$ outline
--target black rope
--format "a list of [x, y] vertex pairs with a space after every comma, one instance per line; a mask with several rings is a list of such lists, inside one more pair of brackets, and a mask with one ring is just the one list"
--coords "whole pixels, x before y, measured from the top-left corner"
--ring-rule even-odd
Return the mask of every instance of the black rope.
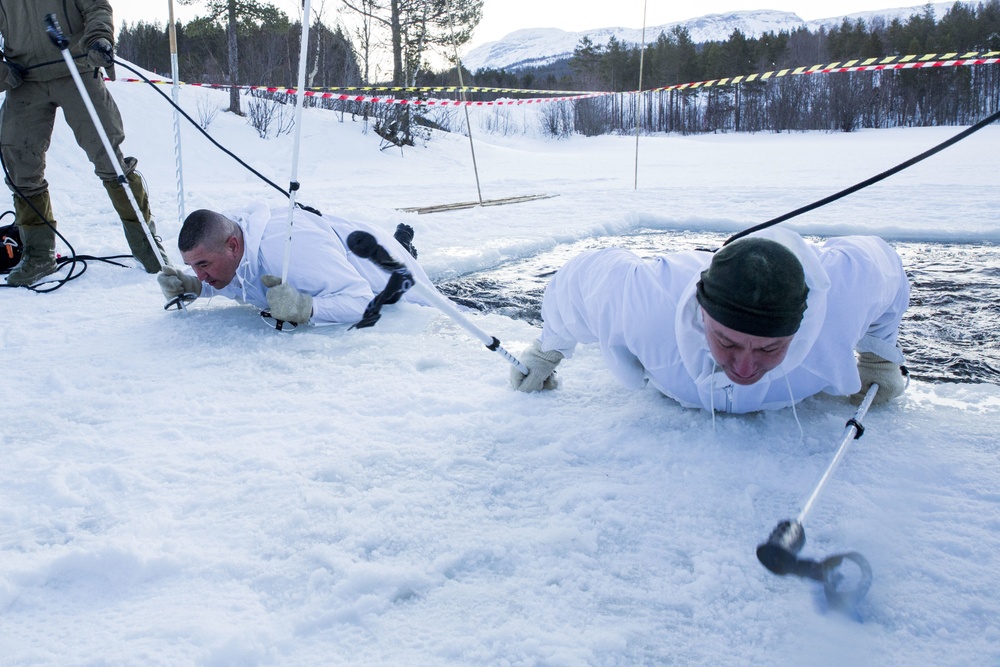
[[200, 132], [214, 145], [236, 161], [242, 166], [266, 183], [281, 193], [286, 197], [291, 197], [290, 193], [254, 169], [231, 151], [224, 147], [210, 135], [178, 105], [168, 96], [162, 91], [158, 85], [154, 83], [143, 74], [127, 64], [119, 60], [115, 60], [115, 64], [130, 71], [140, 78], [149, 85], [192, 124]]
[[951, 138], [924, 152], [879, 174], [857, 184], [810, 204], [740, 232], [732, 236], [724, 242], [723, 246], [743, 237], [772, 226], [840, 199], [889, 177], [929, 157], [962, 140], [986, 126], [1000, 119], [1000, 110]]

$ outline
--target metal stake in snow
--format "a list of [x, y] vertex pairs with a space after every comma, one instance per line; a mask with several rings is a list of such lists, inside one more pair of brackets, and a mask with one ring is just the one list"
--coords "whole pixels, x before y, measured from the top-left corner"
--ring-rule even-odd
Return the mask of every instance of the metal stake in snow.
[[[457, 49], [454, 27], [454, 17], [450, 1], [449, 2], [448, 9], [451, 38], [458, 77], [459, 85], [461, 91], [460, 96], [463, 103], [466, 101], [465, 90], [463, 78], [461, 61]], [[469, 141], [477, 188], [477, 192], [480, 206], [483, 206], [483, 200], [476, 158], [469, 114], [469, 108], [467, 104], [463, 104]]]
[[[818, 562], [806, 559], [800, 559], [797, 555], [806, 542], [803, 524], [813, 506], [843, 458], [851, 441], [858, 439], [863, 435], [864, 429], [861, 423], [878, 391], [878, 385], [873, 383], [868, 390], [862, 402], [851, 419], [847, 421], [840, 445], [832, 461], [796, 519], [780, 521], [765, 542], [758, 546], [756, 551], [758, 559], [770, 571], [779, 575], [790, 574], [822, 582], [829, 605], [838, 608], [849, 608], [862, 599], [871, 586], [872, 572], [869, 563], [859, 552], [849, 552], [832, 556]], [[854, 574], [855, 581], [845, 583], [846, 573], [841, 568], [845, 561], [853, 563], [858, 569]]]
[[[529, 374], [529, 369], [515, 357], [501, 346], [499, 339], [486, 333], [462, 315], [452, 302], [442, 295], [431, 285], [425, 285], [421, 282], [415, 280], [412, 289], [416, 290], [436, 307], [477, 338], [490, 350], [497, 353], [525, 375]], [[347, 237], [347, 243], [350, 250], [358, 256], [371, 261], [385, 271], [392, 273], [398, 270], [408, 269], [410, 276], [417, 274], [408, 256], [404, 256], [401, 260], [394, 257], [382, 246], [372, 234], [364, 231], [354, 231]]]
[[647, 4], [644, 0], [643, 7], [643, 17], [642, 40], [640, 55], [639, 76], [639, 81], [638, 90], [635, 95], [636, 103], [636, 135], [635, 156], [634, 179], [634, 189], [637, 190], [638, 180], [638, 159], [643, 97], [642, 90], [644, 62], [646, 21], [646, 14]]
[[162, 270], [164, 261], [156, 250], [158, 246], [151, 232], [141, 209], [129, 185], [126, 177], [90, 97], [87, 92], [75, 63], [68, 49], [69, 41], [62, 31], [55, 14], [49, 14], [45, 16], [46, 31], [53, 44], [59, 49], [83, 101], [111, 163], [117, 175], [117, 182], [123, 188], [150, 245]]
[[177, 188], [178, 216], [181, 223], [186, 219], [185, 202], [185, 193], [183, 179], [183, 166], [181, 144], [179, 100], [179, 72], [176, 29], [174, 14], [173, 0], [168, 0], [169, 8], [169, 38], [171, 59], [172, 97], [174, 104], [174, 112], [175, 156]]

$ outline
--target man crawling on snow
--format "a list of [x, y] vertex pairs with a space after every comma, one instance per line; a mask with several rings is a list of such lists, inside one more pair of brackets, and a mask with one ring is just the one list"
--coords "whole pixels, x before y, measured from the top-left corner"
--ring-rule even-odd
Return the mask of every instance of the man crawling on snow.
[[[393, 238], [377, 227], [298, 209], [294, 210], [287, 283], [281, 283], [281, 277], [288, 234], [288, 208], [270, 209], [262, 203], [254, 203], [244, 210], [224, 214], [206, 209], [194, 211], [184, 221], [178, 237], [178, 247], [184, 262], [195, 271], [193, 276], [173, 267], [165, 267], [157, 279], [167, 300], [223, 296], [267, 310], [275, 320], [297, 324], [309, 322], [317, 325], [373, 322], [367, 309], [374, 303], [394, 303], [401, 298], [418, 303], [405, 292], [405, 286], [385, 288], [395, 274], [350, 251], [347, 241], [352, 232], [361, 232], [372, 237], [395, 258], [407, 253], [416, 258], [416, 250], [412, 245], [413, 229], [400, 223]], [[412, 263], [415, 280], [430, 281], [420, 267]]]

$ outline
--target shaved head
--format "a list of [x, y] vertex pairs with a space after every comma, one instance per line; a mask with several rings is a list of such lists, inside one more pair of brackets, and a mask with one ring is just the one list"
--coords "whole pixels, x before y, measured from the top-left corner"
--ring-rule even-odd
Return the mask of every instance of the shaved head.
[[242, 229], [233, 221], [221, 214], [207, 209], [200, 209], [190, 214], [184, 222], [178, 237], [178, 247], [185, 263], [193, 268], [198, 279], [217, 289], [222, 289], [233, 281], [243, 256], [244, 250]]
[[200, 209], [193, 212], [185, 219], [178, 237], [178, 248], [183, 253], [200, 246], [213, 250], [220, 248], [231, 237], [236, 233], [237, 226], [232, 220], [217, 212], [206, 209]]

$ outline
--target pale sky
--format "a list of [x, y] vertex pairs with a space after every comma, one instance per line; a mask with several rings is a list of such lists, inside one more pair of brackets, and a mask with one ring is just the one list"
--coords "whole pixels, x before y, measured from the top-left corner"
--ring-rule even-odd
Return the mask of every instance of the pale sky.
[[[577, 31], [605, 27], [642, 28], [644, 3], [646, 5], [646, 25], [655, 26], [709, 14], [740, 10], [771, 9], [795, 13], [804, 20], [827, 18], [871, 10], [920, 5], [922, 1], [892, 0], [704, 0], [689, 3], [673, 0], [617, 0], [485, 0], [483, 19], [466, 51], [483, 43], [500, 39], [509, 33], [522, 28], [553, 27], [569, 31]], [[111, 0], [117, 26], [124, 20], [134, 22], [139, 20], [167, 22], [170, 0]], [[310, 0], [313, 13], [322, 10], [330, 24], [342, 4], [339, 0]], [[270, 0], [293, 18], [301, 14], [302, 0]], [[201, 6], [189, 7], [175, 4], [175, 17], [182, 21], [191, 20], [198, 12]]]

